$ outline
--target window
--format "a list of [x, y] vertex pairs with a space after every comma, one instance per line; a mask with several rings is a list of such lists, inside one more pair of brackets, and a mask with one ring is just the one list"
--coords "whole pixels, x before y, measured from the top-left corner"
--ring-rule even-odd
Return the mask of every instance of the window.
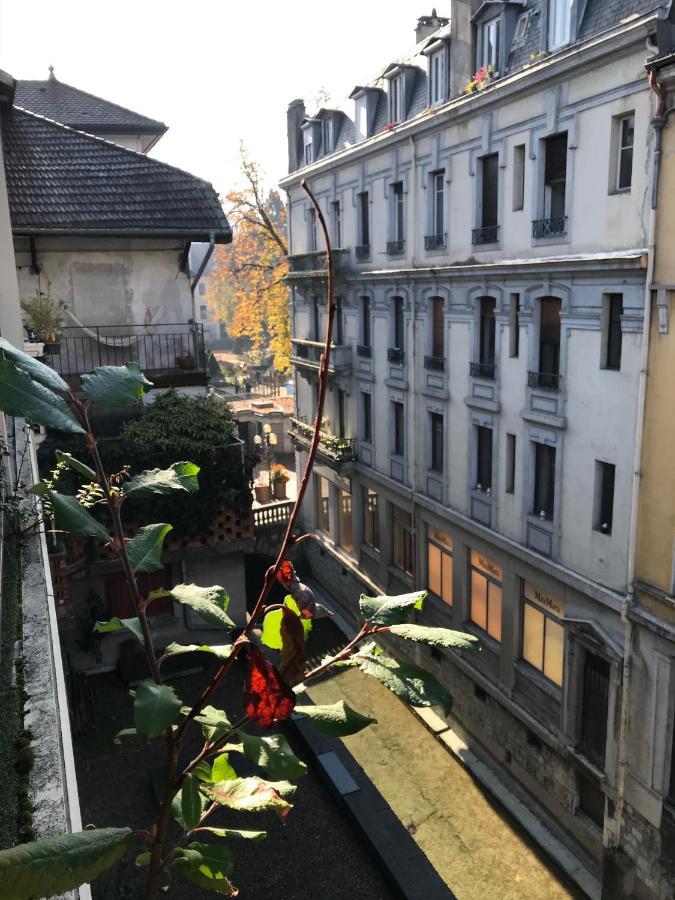
[[516, 27], [512, 43], [512, 48], [521, 45], [524, 41], [527, 32], [527, 28], [530, 20], [530, 11], [520, 15], [517, 21]]
[[634, 127], [635, 123], [634, 114], [631, 114], [618, 120], [618, 141], [616, 186], [618, 190], [630, 190], [632, 182], [633, 152], [634, 144]]
[[443, 447], [444, 443], [443, 428], [443, 415], [431, 412], [430, 415], [431, 451], [430, 468], [434, 471], [443, 472]]
[[[122, 618], [129, 618], [134, 616], [134, 604], [124, 572], [113, 572], [104, 576], [105, 595], [110, 613], [114, 616]], [[151, 591], [163, 588], [170, 589], [173, 585], [173, 580], [171, 576], [171, 566], [166, 566], [159, 571], [150, 574], [138, 573], [136, 577], [141, 596], [147, 596]], [[163, 597], [159, 597], [148, 606], [147, 612], [150, 617], [173, 616], [173, 604], [172, 597], [168, 594]], [[188, 625], [192, 625], [189, 618]]]
[[567, 137], [567, 133], [564, 133], [545, 139], [544, 190], [544, 219], [559, 219], [565, 217], [566, 191]]
[[447, 97], [445, 67], [445, 52], [442, 50], [433, 54], [429, 59], [430, 89], [430, 105], [435, 105], [444, 101]]
[[198, 287], [198, 291], [199, 295], [204, 295], [206, 292], [206, 285], [202, 282], [200, 282]]
[[338, 542], [341, 547], [348, 552], [353, 551], [352, 524], [352, 499], [351, 494], [339, 488], [338, 493], [338, 503], [339, 519], [338, 523], [339, 531]]
[[392, 240], [396, 242], [402, 242], [404, 239], [404, 205], [403, 182], [397, 182], [392, 185], [392, 201], [393, 205], [392, 228]]
[[392, 510], [393, 555], [392, 562], [396, 567], [412, 577], [414, 573], [414, 540], [411, 515], [393, 505]]
[[599, 768], [604, 768], [605, 761], [609, 699], [609, 686], [610, 666], [609, 662], [590, 651], [586, 651], [583, 675], [579, 749]]
[[515, 145], [513, 152], [513, 210], [518, 211], [523, 210], [524, 206], [525, 170], [525, 144]]
[[319, 341], [321, 336], [321, 318], [318, 298], [314, 295], [312, 299], [313, 333], [313, 340]]
[[491, 493], [492, 471], [492, 440], [493, 434], [491, 428], [480, 426], [476, 426], [476, 489]]
[[330, 484], [327, 479], [321, 476], [315, 476], [315, 481], [317, 500], [317, 525], [318, 529], [326, 533], [330, 532], [330, 512], [329, 508], [330, 500]]
[[506, 435], [506, 468], [505, 491], [507, 493], [513, 494], [515, 490], [516, 449], [516, 435], [508, 433]]
[[527, 582], [523, 582], [523, 615], [522, 656], [525, 661], [538, 670], [547, 678], [561, 688], [563, 683], [564, 657], [564, 629], [559, 617], [563, 612], [562, 602], [557, 598]]
[[579, 791], [579, 807], [586, 816], [601, 829], [604, 825], [605, 797], [598, 782], [590, 776], [577, 772]]
[[539, 372], [547, 376], [555, 376], [555, 383], [550, 386], [557, 387], [557, 379], [559, 375], [561, 325], [560, 320], [560, 300], [556, 298], [543, 298], [540, 304], [539, 353]]
[[357, 142], [363, 140], [368, 137], [368, 124], [367, 97], [364, 95], [355, 99], [355, 139]]
[[552, 520], [554, 513], [555, 489], [555, 471], [556, 449], [548, 445], [535, 442], [535, 477], [533, 507], [533, 514], [543, 519]]
[[322, 130], [323, 152], [325, 154], [330, 153], [334, 149], [333, 124], [332, 116], [327, 118], [324, 118], [322, 122]]
[[674, 722], [671, 743], [670, 775], [668, 793], [667, 797], [671, 804], [675, 801], [675, 724]]
[[362, 345], [365, 347], [370, 348], [371, 344], [371, 333], [370, 310], [370, 298], [366, 296], [361, 298], [361, 333]]
[[453, 600], [453, 589], [452, 585], [453, 571], [453, 542], [451, 537], [444, 533], [430, 527], [427, 530], [427, 551], [428, 585], [429, 590], [451, 607]]
[[337, 411], [338, 415], [337, 430], [337, 436], [344, 439], [346, 432], [346, 396], [344, 390], [338, 389], [337, 392]]
[[444, 171], [440, 171], [431, 174], [431, 205], [432, 227], [432, 234], [441, 240], [445, 230], [444, 221]]
[[548, 26], [548, 49], [553, 50], [569, 42], [570, 38], [571, 16], [571, 9], [573, 0], [549, 0], [549, 6], [548, 13], [549, 17]]
[[393, 347], [398, 350], [404, 350], [404, 301], [402, 297], [395, 297], [393, 300]]
[[376, 550], [380, 550], [378, 494], [370, 489], [363, 487], [363, 527], [364, 541], [367, 545]]
[[481, 40], [479, 51], [478, 68], [492, 66], [495, 73], [499, 68], [499, 48], [500, 26], [499, 18], [494, 18], [483, 25], [481, 29]]
[[405, 442], [404, 435], [404, 406], [402, 402], [392, 401], [393, 435], [393, 444], [392, 451], [394, 455], [402, 456], [404, 453]]
[[495, 363], [495, 299], [490, 297], [482, 297], [480, 301], [480, 308], [479, 361], [482, 366], [493, 367]]
[[445, 355], [444, 336], [444, 300], [440, 297], [433, 297], [431, 301], [432, 307], [432, 343], [431, 352], [433, 357], [437, 359], [443, 359]]
[[509, 354], [511, 358], [515, 358], [519, 356], [519, 341], [520, 331], [519, 324], [520, 302], [520, 295], [513, 292], [510, 296], [509, 323]]
[[372, 439], [372, 400], [371, 393], [361, 392], [362, 424], [362, 440], [367, 443], [371, 443]]
[[313, 149], [311, 131], [309, 128], [303, 131], [304, 157], [304, 164], [307, 165], [313, 161]]
[[364, 248], [368, 248], [370, 243], [369, 228], [369, 196], [368, 192], [363, 192], [358, 194], [358, 209], [359, 213], [358, 224], [358, 237], [359, 245]]
[[313, 207], [308, 210], [309, 238], [309, 248], [310, 252], [316, 252], [318, 247], [317, 234], [317, 226], [316, 211]]
[[341, 209], [340, 201], [333, 201], [331, 204], [333, 231], [333, 240], [336, 248], [342, 248], [342, 232]]
[[403, 79], [400, 75], [389, 79], [388, 100], [389, 98], [389, 123], [395, 123], [401, 122], [403, 118]]
[[341, 296], [337, 296], [335, 301], [334, 320], [334, 343], [340, 346], [344, 344], [344, 332], [343, 323], [344, 319], [343, 314], [343, 302]]
[[[495, 153], [481, 158], [481, 195], [480, 228], [496, 228], [498, 221], [498, 155]], [[489, 236], [496, 241], [496, 234]]]
[[610, 294], [605, 298], [606, 340], [605, 363], [604, 367], [608, 369], [620, 370], [621, 364], [622, 340], [621, 318], [623, 314], [623, 294]]
[[594, 518], [593, 529], [608, 535], [612, 533], [615, 477], [615, 464], [595, 460], [595, 467]]
[[208, 317], [208, 310], [207, 305], [200, 305], [200, 318], [205, 321]]
[[470, 614], [471, 621], [497, 641], [501, 641], [502, 609], [502, 567], [472, 548], [470, 562], [471, 591]]

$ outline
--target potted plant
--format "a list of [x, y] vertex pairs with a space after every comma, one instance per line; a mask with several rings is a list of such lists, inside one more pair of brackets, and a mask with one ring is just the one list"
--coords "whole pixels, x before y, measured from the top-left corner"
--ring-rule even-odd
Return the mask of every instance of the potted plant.
[[270, 474], [271, 482], [273, 487], [274, 499], [279, 500], [287, 499], [286, 485], [290, 478], [289, 474], [283, 465], [279, 464], [273, 464], [270, 470]]
[[29, 334], [34, 334], [36, 338], [44, 343], [44, 352], [55, 354], [60, 353], [60, 332], [63, 321], [63, 311], [65, 307], [63, 301], [54, 299], [51, 295], [50, 288], [45, 292], [38, 289], [32, 299], [22, 302], [21, 306], [26, 316], [26, 328]]
[[256, 483], [254, 486], [255, 496], [258, 503], [265, 504], [269, 503], [271, 499], [271, 488], [270, 484], [260, 483]]

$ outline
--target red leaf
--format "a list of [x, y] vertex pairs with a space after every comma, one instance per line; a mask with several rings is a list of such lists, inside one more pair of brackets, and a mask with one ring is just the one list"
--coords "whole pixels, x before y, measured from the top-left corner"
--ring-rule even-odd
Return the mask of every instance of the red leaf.
[[282, 644], [279, 669], [281, 676], [287, 684], [292, 686], [300, 682], [304, 676], [305, 660], [304, 629], [299, 617], [285, 605], [282, 609], [282, 618], [280, 629]]
[[245, 713], [262, 728], [268, 728], [276, 721], [289, 718], [295, 705], [295, 695], [285, 682], [276, 668], [266, 660], [259, 648], [250, 644], [248, 648], [247, 671], [245, 686]]

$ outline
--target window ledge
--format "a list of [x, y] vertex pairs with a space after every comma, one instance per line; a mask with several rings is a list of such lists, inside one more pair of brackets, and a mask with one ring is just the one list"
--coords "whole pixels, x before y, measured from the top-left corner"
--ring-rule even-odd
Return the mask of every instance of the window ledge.
[[476, 637], [480, 639], [485, 649], [489, 650], [496, 655], [500, 655], [501, 651], [501, 642], [496, 640], [479, 626], [471, 620], [467, 620], [463, 626], [464, 630]]
[[590, 775], [599, 781], [601, 785], [607, 783], [607, 776], [604, 770], [601, 769], [587, 757], [576, 747], [570, 745], [565, 748], [565, 752], [577, 762], [586, 774]]
[[379, 563], [381, 552], [380, 550], [364, 542], [359, 545], [360, 552], [371, 558], [375, 562]]
[[414, 576], [407, 573], [392, 563], [390, 563], [387, 568], [388, 573], [409, 586], [414, 589], [415, 586], [414, 581]]
[[630, 194], [632, 189], [632, 185], [631, 187], [619, 188], [614, 188], [608, 191], [609, 196]]
[[570, 244], [571, 242], [571, 237], [568, 230], [565, 233], [553, 235], [548, 237], [536, 238], [531, 238], [531, 246], [534, 247], [555, 245]]
[[525, 678], [551, 697], [558, 702], [562, 702], [562, 688], [558, 686], [547, 678], [540, 671], [523, 659], [515, 660], [514, 668]]

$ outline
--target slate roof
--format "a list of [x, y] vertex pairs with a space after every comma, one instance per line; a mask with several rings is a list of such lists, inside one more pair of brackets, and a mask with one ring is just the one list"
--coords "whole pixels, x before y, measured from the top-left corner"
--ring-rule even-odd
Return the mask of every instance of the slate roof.
[[142, 115], [69, 85], [54, 78], [43, 80], [17, 80], [14, 103], [18, 106], [76, 129], [101, 134], [162, 134], [168, 129], [164, 123]]
[[2, 134], [11, 224], [15, 234], [85, 234], [139, 236], [179, 236], [195, 241], [207, 241], [213, 232], [217, 243], [231, 242], [231, 231], [212, 185], [172, 166], [99, 138], [75, 130], [15, 106], [3, 125]]

